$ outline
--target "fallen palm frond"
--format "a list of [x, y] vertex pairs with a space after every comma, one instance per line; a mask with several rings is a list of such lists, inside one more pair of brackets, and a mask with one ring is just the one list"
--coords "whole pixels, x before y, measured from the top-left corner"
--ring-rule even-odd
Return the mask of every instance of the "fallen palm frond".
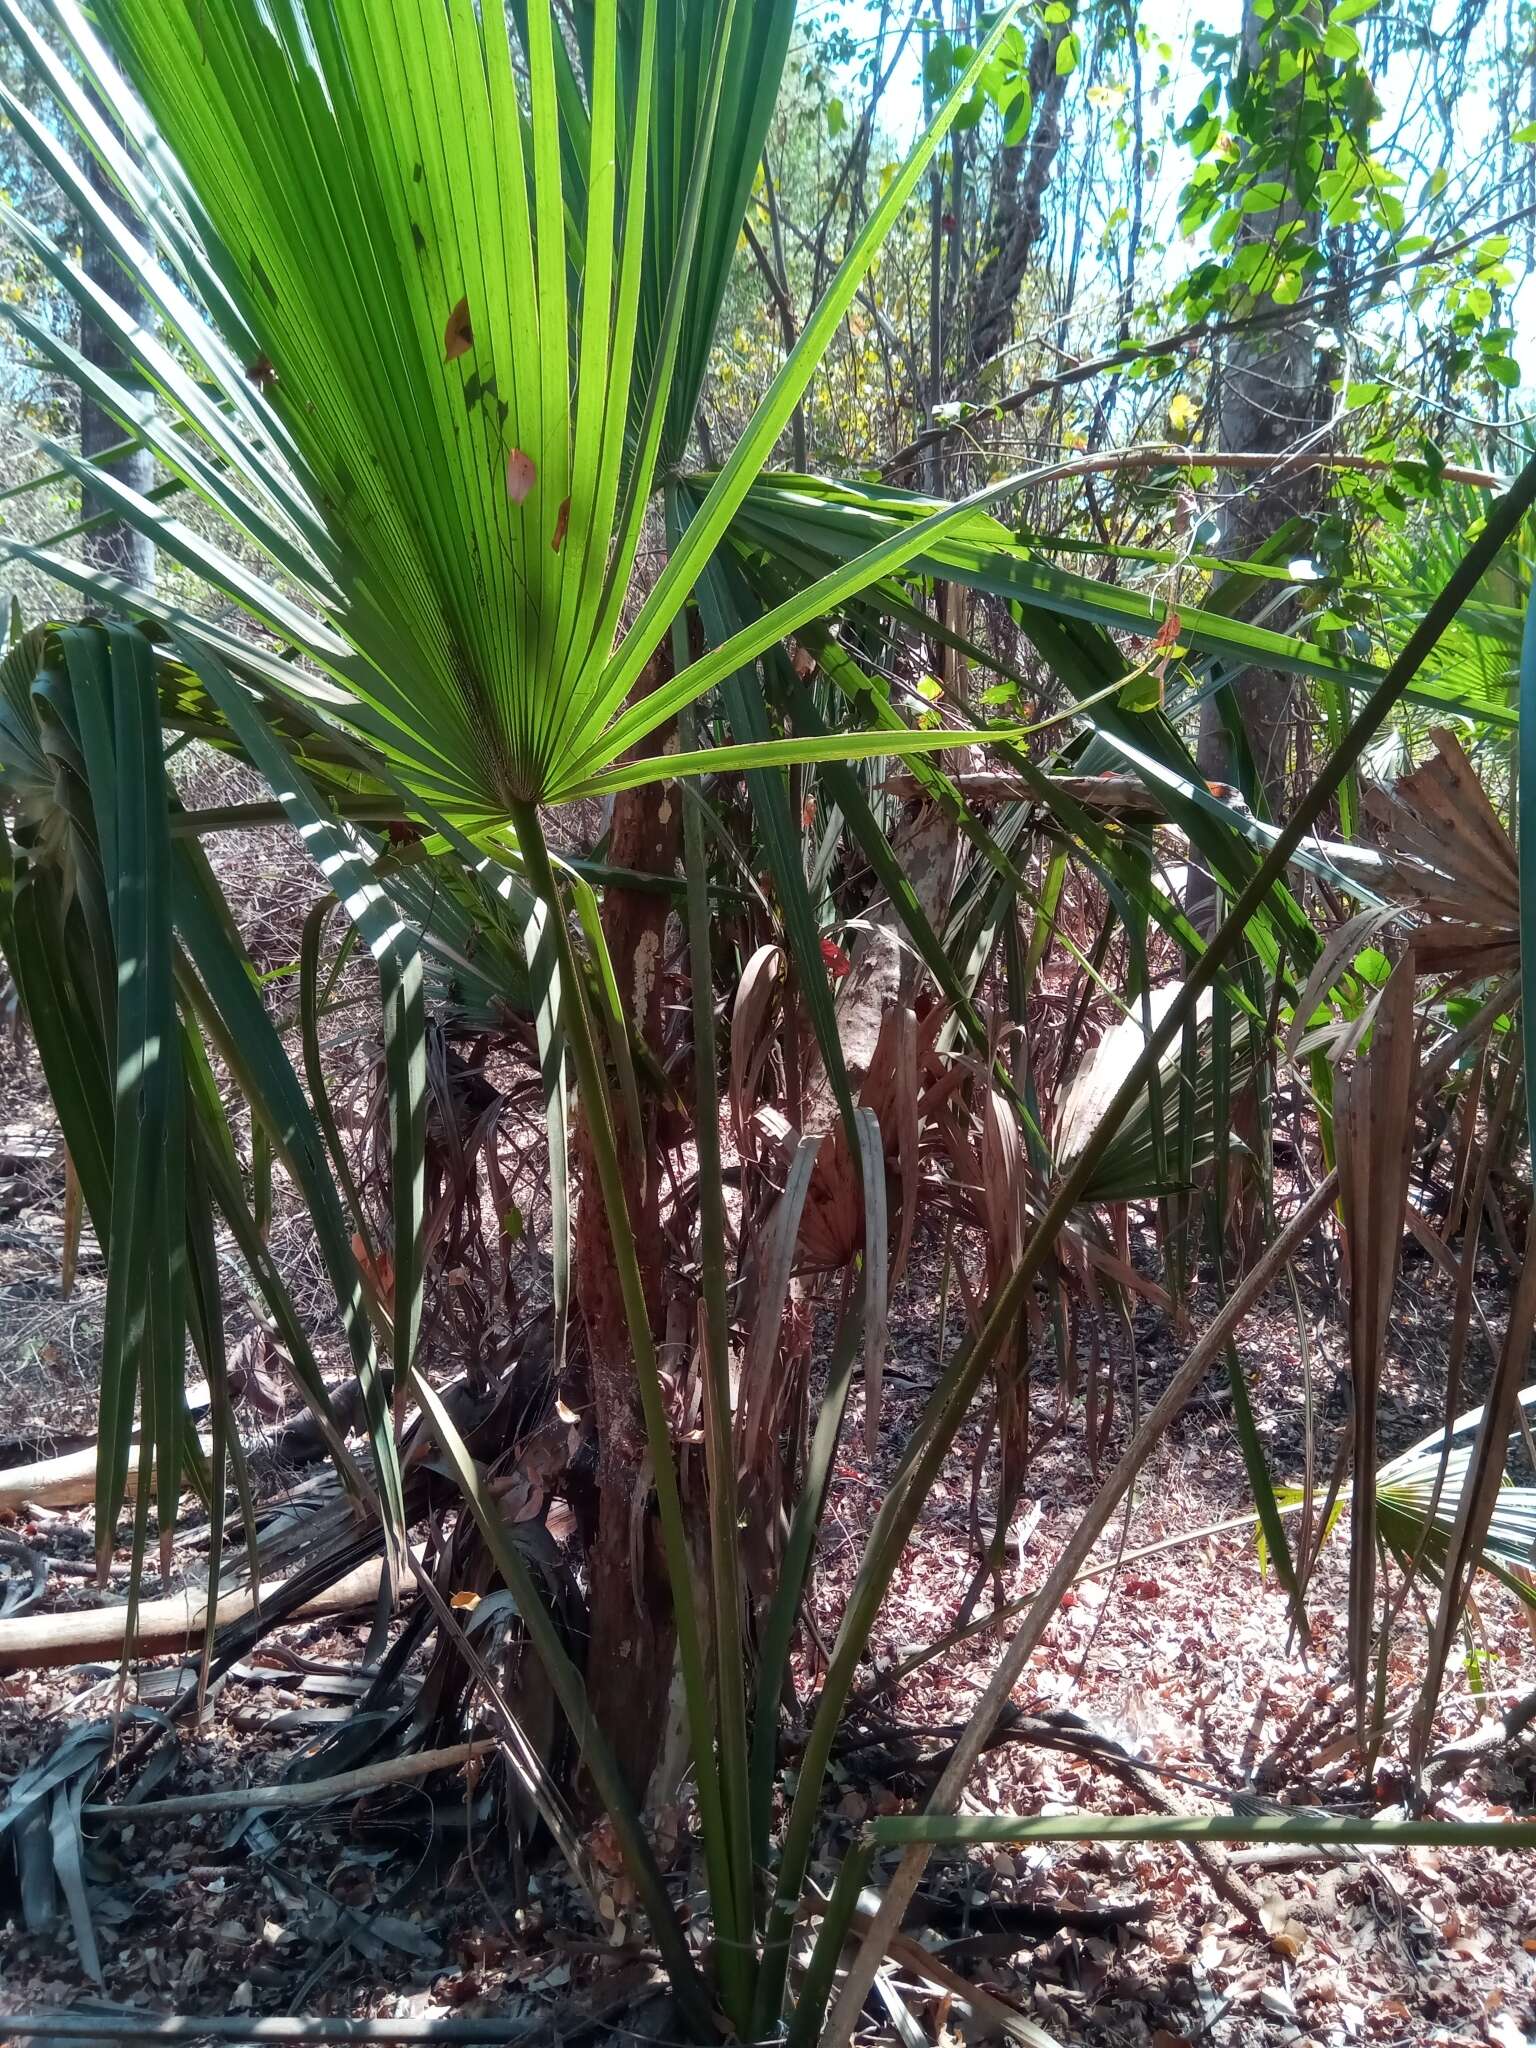
[[[1519, 1408], [1519, 1388], [1527, 1370], [1536, 1320], [1536, 1226], [1527, 1231], [1525, 1253], [1492, 1383], [1457, 1490], [1454, 1519], [1438, 1559], [1442, 1594], [1431, 1631], [1423, 1677], [1410, 1728], [1410, 1758], [1417, 1767], [1428, 1752], [1432, 1721], [1454, 1635], [1461, 1622], [1472, 1577], [1488, 1560], [1490, 1532], [1498, 1515], [1506, 1474], [1509, 1435]], [[1526, 1519], [1517, 1510], [1502, 1517], [1503, 1532], [1520, 1531]], [[1524, 1565], [1536, 1561], [1528, 1548]]]
[[[1443, 1581], [1467, 1480], [1472, 1470], [1473, 1446], [1458, 1443], [1445, 1456], [1438, 1437], [1382, 1465], [1377, 1476], [1376, 1521], [1383, 1540], [1405, 1570], [1420, 1565], [1434, 1583]], [[1536, 1565], [1536, 1486], [1506, 1482], [1496, 1490], [1478, 1549], [1478, 1563], [1527, 1606], [1536, 1606], [1536, 1590], [1522, 1574]], [[1473, 1411], [1452, 1426], [1453, 1439], [1478, 1425], [1482, 1411]], [[1536, 1397], [1536, 1390], [1527, 1390], [1526, 1405]]]
[[23, 1922], [29, 1931], [44, 1932], [53, 1925], [60, 1893], [67, 1908], [83, 1973], [96, 1985], [103, 1980], [87, 1885], [86, 1854], [79, 1827], [85, 1791], [110, 1753], [116, 1731], [111, 1721], [97, 1721], [72, 1729], [40, 1763], [20, 1771], [8, 1787], [0, 1812], [0, 1844], [8, 1848], [16, 1863]]

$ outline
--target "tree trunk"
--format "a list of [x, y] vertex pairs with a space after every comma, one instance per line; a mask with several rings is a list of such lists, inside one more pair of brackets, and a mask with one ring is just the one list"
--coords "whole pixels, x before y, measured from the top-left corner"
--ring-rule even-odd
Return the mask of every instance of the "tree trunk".
[[[578, 1193], [573, 1246], [573, 1283], [587, 1338], [598, 1457], [596, 1520], [589, 1552], [591, 1631], [587, 1679], [592, 1705], [635, 1795], [644, 1800], [662, 1747], [673, 1670], [675, 1637], [665, 1565], [651, 1495], [647, 1444], [624, 1306], [585, 1113], [576, 1124], [574, 1151]], [[617, 983], [635, 1029], [653, 1051], [661, 1050], [663, 950], [671, 905], [667, 895], [608, 887], [604, 895], [603, 924]], [[667, 1260], [660, 1210], [661, 1173], [656, 1100], [642, 1089], [645, 1155], [637, 1157], [622, 1106], [615, 1096], [610, 1106], [653, 1335], [661, 1339], [668, 1311]], [[675, 873], [681, 842], [681, 804], [674, 785], [661, 783], [618, 794], [612, 813], [609, 859], [614, 866], [667, 875]], [[639, 694], [649, 694], [672, 674], [669, 653], [662, 648], [643, 677]], [[670, 726], [643, 743], [647, 754], [665, 751]]]
[[[1238, 332], [1229, 339], [1220, 372], [1217, 398], [1218, 444], [1222, 451], [1279, 455], [1293, 449], [1317, 423], [1320, 385], [1315, 359], [1316, 323], [1301, 317], [1293, 323]], [[1294, 678], [1271, 670], [1249, 669], [1236, 679], [1238, 699], [1261, 790], [1271, 818], [1285, 813]], [[1300, 471], [1246, 485], [1238, 476], [1222, 508], [1222, 550], [1228, 559], [1242, 560], [1257, 552], [1290, 518], [1312, 511], [1317, 501], [1318, 471]], [[1196, 750], [1199, 767], [1208, 780], [1232, 782], [1234, 770], [1230, 740], [1214, 697], [1205, 698]], [[1246, 215], [1237, 244], [1272, 240], [1281, 223], [1295, 216], [1296, 207], [1284, 201], [1276, 210]], [[1199, 869], [1191, 877], [1190, 913], [1198, 928], [1209, 931], [1214, 915], [1215, 887], [1209, 876]], [[1243, 36], [1246, 61], [1254, 68], [1263, 61], [1255, 0], [1244, 0]]]
[[[153, 588], [155, 569], [154, 543], [120, 519], [113, 516], [83, 537], [87, 559], [148, 594]], [[152, 317], [149, 302], [121, 267], [110, 248], [88, 223], [83, 223], [82, 254], [84, 273], [134, 321], [147, 325]], [[111, 333], [82, 316], [79, 346], [86, 360], [131, 387], [137, 380]], [[86, 395], [81, 394], [80, 452], [92, 460], [125, 439], [123, 426]], [[140, 494], [149, 492], [154, 480], [154, 460], [147, 449], [138, 449], [107, 464], [111, 475]], [[130, 214], [92, 156], [85, 162], [89, 182], [146, 246], [149, 239]], [[85, 486], [81, 495], [81, 515], [86, 520], [111, 510], [103, 495]]]
[[1015, 304], [1031, 254], [1043, 231], [1045, 194], [1062, 138], [1060, 115], [1067, 77], [1057, 74], [1057, 51], [1071, 24], [1062, 24], [1036, 36], [1030, 55], [1029, 82], [1034, 107], [1030, 133], [1023, 141], [1003, 147], [993, 185], [985, 253], [975, 281], [966, 351], [969, 370], [974, 376], [1012, 340]]

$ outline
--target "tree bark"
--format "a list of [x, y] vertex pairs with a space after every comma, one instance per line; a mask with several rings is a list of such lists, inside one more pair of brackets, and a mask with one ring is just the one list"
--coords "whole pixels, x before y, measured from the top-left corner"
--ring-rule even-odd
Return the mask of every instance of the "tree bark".
[[1029, 81], [1033, 104], [1031, 130], [1024, 140], [1002, 149], [990, 203], [987, 248], [976, 279], [966, 349], [968, 368], [974, 376], [1011, 341], [1016, 301], [1029, 260], [1044, 228], [1044, 197], [1062, 140], [1061, 113], [1067, 78], [1057, 73], [1057, 51], [1071, 24], [1063, 24], [1036, 36], [1030, 55]]
[[[1218, 443], [1222, 452], [1280, 456], [1293, 450], [1318, 423], [1319, 382], [1315, 362], [1316, 322], [1304, 316], [1291, 323], [1237, 332], [1228, 342], [1218, 384]], [[1273, 537], [1285, 522], [1316, 507], [1320, 471], [1292, 469], [1246, 489], [1237, 478], [1222, 508], [1222, 548], [1229, 559], [1244, 559]], [[1272, 816], [1279, 817], [1284, 807], [1293, 678], [1268, 670], [1251, 670], [1241, 679], [1241, 708], [1261, 787]], [[1207, 698], [1202, 714], [1198, 756], [1203, 771], [1213, 779], [1231, 780], [1231, 749], [1213, 698]], [[1296, 217], [1299, 208], [1284, 201], [1276, 210], [1246, 215], [1237, 244], [1272, 240], [1281, 224]], [[1244, 0], [1243, 37], [1245, 60], [1254, 69], [1265, 61], [1259, 39], [1260, 19], [1253, 0]]]
[[[573, 1244], [573, 1283], [587, 1339], [598, 1458], [596, 1514], [588, 1551], [591, 1628], [587, 1678], [592, 1705], [632, 1790], [643, 1801], [662, 1746], [672, 1676], [675, 1636], [665, 1565], [651, 1497], [648, 1448], [618, 1274], [584, 1109], [577, 1120], [574, 1148], [578, 1195]], [[670, 898], [609, 886], [603, 900], [603, 926], [619, 990], [635, 1031], [658, 1054], [662, 1043], [662, 965]], [[610, 1106], [653, 1335], [663, 1336], [668, 1300], [668, 1267], [660, 1204], [659, 1104], [642, 1091], [645, 1151], [637, 1156], [621, 1103], [614, 1097]], [[674, 784], [660, 783], [618, 794], [612, 813], [609, 859], [616, 866], [666, 875], [675, 874], [681, 843], [681, 804]], [[665, 647], [654, 657], [637, 694], [648, 694], [671, 676], [671, 660]], [[670, 725], [644, 743], [644, 753], [662, 753], [669, 741]]]
[[[1230, 337], [1219, 373], [1216, 431], [1221, 452], [1279, 457], [1294, 449], [1318, 422], [1319, 381], [1315, 360], [1316, 322], [1306, 315], [1291, 323], [1241, 330]], [[1285, 522], [1316, 507], [1320, 470], [1283, 469], [1246, 489], [1238, 476], [1223, 503], [1221, 547], [1228, 560], [1245, 560], [1272, 538]], [[1263, 796], [1271, 817], [1279, 819], [1285, 811], [1294, 677], [1255, 667], [1237, 678], [1239, 705]], [[1230, 782], [1235, 778], [1231, 742], [1213, 695], [1202, 705], [1196, 760], [1207, 780]], [[1202, 868], [1191, 873], [1190, 914], [1198, 929], [1209, 933], [1215, 913], [1215, 883]], [[1295, 216], [1297, 208], [1284, 202], [1273, 211], [1246, 215], [1237, 245], [1271, 239], [1282, 222]], [[1244, 0], [1243, 37], [1246, 62], [1254, 68], [1263, 61], [1255, 0]]]

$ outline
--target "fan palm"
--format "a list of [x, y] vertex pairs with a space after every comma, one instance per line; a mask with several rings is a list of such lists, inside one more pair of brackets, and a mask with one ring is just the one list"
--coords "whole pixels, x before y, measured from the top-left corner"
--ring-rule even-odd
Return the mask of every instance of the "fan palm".
[[[464, 0], [98, 0], [40, 0], [67, 64], [16, 0], [0, 0], [0, 18], [150, 240], [141, 246], [47, 124], [0, 86], [0, 105], [154, 308], [139, 325], [27, 220], [3, 220], [119, 349], [128, 371], [107, 371], [23, 307], [5, 310], [40, 359], [99, 403], [167, 472], [148, 496], [63, 446], [53, 459], [213, 593], [214, 611], [131, 589], [57, 546], [16, 550], [87, 597], [153, 622], [47, 630], [16, 642], [0, 696], [0, 772], [18, 820], [1, 870], [0, 926], [109, 1263], [98, 1530], [108, 1539], [123, 1497], [135, 1397], [154, 1441], [163, 1522], [186, 1468], [221, 1502], [220, 1447], [204, 1480], [176, 1392], [186, 1327], [217, 1380], [221, 1343], [208, 1194], [230, 1223], [286, 1333], [298, 1326], [246, 1213], [203, 1034], [250, 1101], [309, 1207], [368, 1398], [377, 1507], [398, 1543], [404, 1502], [376, 1336], [437, 1437], [572, 1720], [692, 2023], [707, 2028], [712, 2008], [578, 1674], [451, 1418], [417, 1367], [423, 1260], [425, 942], [411, 881], [382, 867], [366, 821], [410, 815], [457, 871], [455, 917], [486, 925], [540, 1026], [556, 1181], [564, 1151], [562, 1060], [575, 1067], [626, 1311], [669, 1575], [719, 1949], [719, 1998], [742, 2038], [776, 2028], [831, 1729], [925, 1491], [1041, 1260], [1190, 1009], [1249, 927], [1269, 969], [1312, 934], [1278, 879], [1343, 766], [1259, 857], [1204, 789], [1166, 719], [1114, 706], [1102, 723], [1124, 757], [1162, 788], [1239, 903], [1084, 1140], [973, 1342], [948, 1368], [878, 1517], [804, 1759], [769, 1916], [760, 1913], [778, 1691], [819, 1513], [819, 1482], [798, 1501], [765, 1637], [770, 1675], [749, 1756], [739, 1619], [707, 901], [696, 806], [687, 809], [699, 1138], [713, 1657], [701, 1623], [671, 1435], [609, 1108], [608, 1059], [627, 1098], [625, 1031], [588, 890], [550, 857], [540, 807], [714, 768], [766, 771], [1020, 737], [906, 725], [822, 621], [860, 604], [903, 617], [905, 576], [958, 575], [1024, 603], [1036, 645], [1086, 700], [1115, 698], [1127, 672], [1103, 627], [1141, 620], [1033, 563], [979, 516], [1020, 486], [1003, 478], [956, 506], [761, 485], [764, 469], [878, 249], [1010, 26], [1006, 8], [868, 217], [728, 459], [708, 476], [682, 473], [716, 320], [789, 39], [791, 0], [514, 0], [509, 11]], [[355, 1255], [335, 1180], [348, 1187], [322, 1088], [308, 1101], [260, 1004], [220, 895], [166, 787], [162, 727], [238, 747], [265, 777], [379, 964], [391, 1117], [392, 1286]], [[789, 691], [791, 737], [774, 737], [751, 665], [806, 629], [829, 679], [874, 721], [850, 732]], [[846, 1132], [865, 1185], [866, 1257], [835, 1368], [844, 1394], [863, 1314], [878, 1325], [879, 1133], [846, 1103]], [[719, 683], [738, 744], [655, 757], [635, 750]], [[1435, 642], [1442, 606], [1391, 673], [1341, 676], [1374, 695], [1340, 758], [1346, 768]], [[666, 497], [665, 562], [639, 570], [656, 493]], [[842, 1410], [828, 1401], [811, 1470], [827, 1473]], [[1254, 652], [1219, 620], [1199, 620], [1211, 648]], [[710, 644], [700, 652], [685, 619], [694, 591]], [[579, 958], [568, 925], [573, 906], [595, 946]]]
[[[336, 814], [412, 813], [437, 831], [494, 905], [507, 903], [543, 979], [546, 1043], [563, 1033], [583, 1092], [629, 1318], [694, 1726], [699, 1801], [727, 1944], [721, 1989], [740, 2026], [748, 2020], [749, 1869], [725, 1845], [726, 1815], [676, 1474], [594, 1037], [538, 806], [681, 768], [921, 750], [953, 735], [873, 733], [781, 741], [613, 772], [637, 742], [784, 634], [912, 558], [934, 529], [902, 534], [795, 595], [625, 708], [795, 407], [887, 230], [1006, 27], [1001, 20], [860, 232], [794, 351], [649, 587], [635, 573], [651, 496], [682, 458], [794, 14], [787, 0], [578, 5], [566, 27], [546, 5], [479, 11], [465, 0], [380, 11], [357, 0], [113, 5], [91, 15], [69, 0], [42, 10], [69, 63], [10, 0], [5, 25], [149, 239], [141, 245], [44, 121], [7, 93], [5, 111], [154, 308], [141, 326], [21, 216], [5, 222], [118, 348], [127, 371], [106, 371], [26, 309], [12, 309], [21, 337], [155, 455], [168, 482], [147, 496], [65, 447], [47, 446], [58, 465], [219, 597], [218, 617], [126, 587], [53, 545], [31, 559], [78, 590], [157, 621], [171, 655], [122, 626], [27, 637], [7, 674], [4, 773], [23, 808], [7, 873], [5, 938], [110, 1260], [97, 1525], [106, 1543], [125, 1491], [134, 1401], [154, 1439], [164, 1535], [186, 1465], [177, 1381], [187, 1310], [200, 1351], [219, 1353], [217, 1296], [188, 1225], [219, 1155], [200, 1046], [178, 1023], [178, 992], [214, 1035], [311, 1204], [368, 1392], [380, 1506], [398, 1534], [401, 1492], [366, 1307], [446, 1445], [521, 1605], [538, 1610], [446, 1415], [414, 1372], [422, 1283], [423, 967], [408, 914], [381, 886], [366, 834]], [[392, 1121], [393, 1285], [386, 1300], [350, 1255], [319, 1128], [239, 990], [245, 975], [193, 846], [171, 837], [158, 732], [167, 722], [238, 746], [267, 777], [380, 966]], [[719, 1741], [727, 1759], [745, 1753], [738, 1660]], [[578, 1724], [584, 1710], [558, 1643], [547, 1644], [556, 1685]], [[626, 1845], [642, 1879], [653, 1866], [631, 1827]], [[187, 493], [218, 517], [177, 517]], [[604, 1798], [625, 1804], [595, 1755]]]

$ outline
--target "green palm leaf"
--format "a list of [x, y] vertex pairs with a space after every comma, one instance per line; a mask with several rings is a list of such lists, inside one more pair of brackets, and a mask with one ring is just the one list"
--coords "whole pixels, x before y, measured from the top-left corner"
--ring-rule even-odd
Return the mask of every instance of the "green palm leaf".
[[[54, 57], [14, 0], [0, 2], [20, 49], [156, 240], [148, 256], [40, 122], [6, 100], [26, 140], [145, 288], [166, 334], [137, 326], [24, 221], [8, 224], [120, 348], [133, 374], [114, 379], [20, 310], [12, 317], [37, 354], [108, 410], [241, 538], [228, 546], [64, 448], [50, 450], [58, 465], [334, 681], [328, 712], [368, 740], [413, 791], [470, 827], [503, 826], [516, 804], [588, 789], [636, 737], [768, 643], [721, 648], [663, 703], [620, 717], [631, 686], [686, 599], [803, 393], [878, 248], [1005, 27], [1001, 19], [878, 204], [628, 631], [617, 634], [657, 466], [682, 454], [793, 11], [726, 0], [593, 0], [577, 9], [575, 58], [546, 4], [485, 12], [466, 0], [418, 0], [383, 11], [363, 0], [228, 0], [106, 0], [92, 23], [74, 0], [46, 0], [44, 16], [80, 59], [84, 85]], [[886, 536], [882, 549], [837, 568], [844, 596], [886, 573], [922, 539]], [[99, 596], [121, 596], [111, 579], [45, 547], [29, 558]], [[143, 603], [201, 647], [229, 657], [236, 647], [163, 601]], [[248, 654], [268, 685], [305, 690], [299, 670]], [[119, 108], [137, 157], [117, 144], [96, 103]]]

